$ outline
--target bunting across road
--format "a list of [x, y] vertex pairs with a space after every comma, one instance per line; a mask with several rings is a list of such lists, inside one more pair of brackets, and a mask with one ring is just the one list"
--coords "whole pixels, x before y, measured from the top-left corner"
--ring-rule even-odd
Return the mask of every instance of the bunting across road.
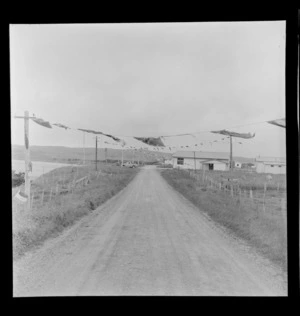
[[[164, 135], [156, 137], [147, 137], [125, 136], [117, 136], [109, 134], [99, 131], [88, 129], [76, 128], [72, 128], [60, 123], [55, 123], [53, 124], [41, 118], [38, 118], [33, 115], [33, 117], [30, 117], [35, 123], [47, 128], [52, 128], [52, 125], [67, 130], [69, 129], [97, 135], [102, 135], [111, 138], [117, 144], [106, 142], [106, 144], [119, 145], [123, 146], [128, 145], [127, 141], [132, 144], [133, 139], [137, 141], [152, 147], [155, 151], [166, 150], [170, 150], [179, 148], [183, 148], [198, 147], [202, 146], [206, 143], [211, 146], [215, 143], [226, 143], [223, 142], [226, 138], [233, 137], [248, 139], [254, 138], [256, 133], [240, 133], [226, 130], [226, 129], [210, 131], [204, 131], [207, 132], [228, 136], [219, 140], [203, 140], [199, 143], [194, 143], [193, 145], [171, 146], [165, 144], [166, 138], [170, 137], [189, 136], [196, 138], [195, 134], [201, 133], [200, 132], [181, 134], [168, 135]], [[286, 124], [285, 118], [281, 118], [281, 119], [266, 121], [265, 122], [285, 128]], [[28, 143], [27, 139], [24, 143]], [[141, 145], [137, 145], [137, 147], [141, 147]], [[241, 141], [237, 143], [242, 144]], [[131, 148], [137, 148], [135, 147], [130, 147]]]

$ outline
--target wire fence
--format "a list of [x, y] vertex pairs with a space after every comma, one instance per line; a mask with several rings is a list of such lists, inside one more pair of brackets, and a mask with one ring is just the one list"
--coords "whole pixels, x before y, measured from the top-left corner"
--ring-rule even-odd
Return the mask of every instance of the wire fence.
[[279, 191], [278, 186], [277, 190], [272, 189], [268, 189], [267, 183], [264, 183], [263, 190], [255, 190], [243, 188], [237, 181], [228, 180], [226, 181], [217, 181], [211, 177], [204, 173], [200, 174], [192, 170], [182, 169], [180, 171], [186, 172], [190, 178], [194, 179], [204, 190], [212, 190], [217, 192], [221, 192], [229, 196], [233, 199], [241, 202], [262, 211], [276, 213], [281, 212], [285, 217], [286, 215], [287, 204], [286, 197], [286, 192]]
[[[30, 209], [40, 208], [61, 196], [70, 194], [83, 188], [93, 181], [98, 179], [103, 171], [100, 170], [96, 171], [89, 168], [85, 168], [81, 166], [69, 167], [60, 169], [60, 173], [53, 169], [54, 172], [43, 173], [37, 178], [31, 179]], [[21, 186], [12, 190], [13, 206], [16, 210], [25, 210], [25, 204], [17, 198], [18, 193], [23, 190], [23, 186]]]

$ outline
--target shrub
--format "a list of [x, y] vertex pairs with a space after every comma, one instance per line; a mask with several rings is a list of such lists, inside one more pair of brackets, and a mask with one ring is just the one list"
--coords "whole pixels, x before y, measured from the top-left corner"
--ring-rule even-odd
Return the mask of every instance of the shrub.
[[16, 187], [22, 185], [25, 181], [25, 173], [23, 172], [15, 173], [14, 169], [13, 171], [12, 169], [12, 187]]

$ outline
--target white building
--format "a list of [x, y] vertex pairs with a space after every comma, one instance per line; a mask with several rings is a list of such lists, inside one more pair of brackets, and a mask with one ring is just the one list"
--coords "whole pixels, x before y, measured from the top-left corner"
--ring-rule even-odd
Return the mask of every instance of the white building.
[[191, 169], [206, 170], [218, 170], [225, 171], [229, 169], [229, 153], [211, 152], [189, 151], [179, 151], [173, 154], [173, 168]]
[[255, 159], [256, 167], [256, 172], [258, 173], [262, 173], [281, 174], [286, 174], [286, 159], [284, 158], [270, 157], [259, 157]]

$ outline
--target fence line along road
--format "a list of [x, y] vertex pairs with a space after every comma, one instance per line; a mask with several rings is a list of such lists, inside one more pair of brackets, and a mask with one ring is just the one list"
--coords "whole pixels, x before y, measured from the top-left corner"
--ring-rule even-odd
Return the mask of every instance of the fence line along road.
[[267, 206], [276, 206], [281, 208], [281, 210], [286, 209], [286, 197], [278, 197], [278, 202], [272, 201], [272, 198], [266, 198], [265, 194], [267, 190], [267, 185], [264, 186], [264, 198], [253, 197], [253, 189], [246, 190], [248, 189], [241, 190], [237, 182], [233, 181], [229, 181], [224, 183], [215, 181], [214, 179], [204, 174], [201, 175], [193, 170], [180, 169], [180, 170], [188, 173], [190, 177], [196, 180], [196, 182], [200, 182], [208, 188], [213, 188], [219, 191], [226, 192], [233, 198], [237, 198], [246, 200], [252, 203], [255, 202], [258, 206], [260, 203], [263, 208]]

